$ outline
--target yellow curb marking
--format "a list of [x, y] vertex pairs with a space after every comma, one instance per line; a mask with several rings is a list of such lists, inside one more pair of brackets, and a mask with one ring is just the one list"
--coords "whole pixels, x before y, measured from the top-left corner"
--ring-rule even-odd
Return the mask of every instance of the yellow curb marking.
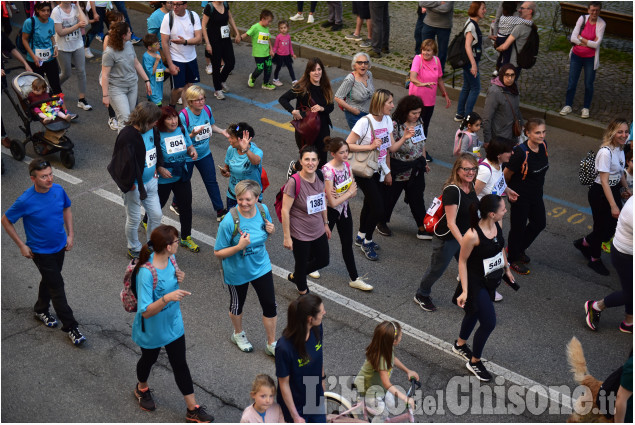
[[291, 122], [280, 123], [276, 121], [266, 118], [261, 118], [260, 121], [263, 122], [267, 123], [286, 130], [291, 131], [295, 131], [295, 128], [289, 123]]

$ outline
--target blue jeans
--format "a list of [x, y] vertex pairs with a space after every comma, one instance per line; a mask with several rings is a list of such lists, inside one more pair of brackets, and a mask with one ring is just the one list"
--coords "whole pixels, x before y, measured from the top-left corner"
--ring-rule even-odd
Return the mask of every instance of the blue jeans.
[[357, 121], [363, 117], [369, 113], [361, 110], [359, 115], [355, 115], [352, 113], [346, 110], [344, 110], [346, 120], [349, 127], [352, 130]]
[[432, 254], [430, 264], [421, 281], [420, 286], [417, 291], [417, 295], [422, 296], [430, 296], [432, 285], [444, 274], [453, 256], [458, 262], [458, 257], [460, 249], [460, 244], [453, 238], [450, 240], [445, 241], [437, 237], [434, 237], [432, 243]]
[[194, 162], [186, 162], [190, 180], [193, 174], [194, 164], [199, 172], [203, 181], [215, 211], [223, 210], [223, 204], [220, 193], [218, 184], [216, 178], [215, 165], [212, 154], [210, 154]]
[[425, 13], [419, 13], [414, 32], [415, 44], [415, 48], [414, 50], [416, 55], [420, 54], [420, 50], [422, 41], [423, 41], [422, 37], [423, 21], [426, 15]]
[[141, 251], [142, 245], [138, 238], [138, 230], [141, 219], [141, 206], [142, 204], [149, 218], [147, 232], [148, 240], [153, 230], [161, 224], [162, 213], [158, 193], [158, 178], [152, 178], [149, 182], [144, 184], [147, 195], [146, 200], [140, 200], [138, 187], [123, 194], [124, 205], [126, 209], [126, 224], [125, 229], [127, 241], [127, 247], [132, 251]]
[[115, 7], [124, 17], [125, 22], [129, 25], [131, 31], [133, 31], [131, 23], [128, 15], [126, 6], [124, 1], [114, 1], [112, 2]]
[[585, 86], [584, 101], [584, 108], [590, 108], [590, 104], [593, 96], [595, 74], [594, 65], [595, 57], [585, 58], [580, 57], [571, 52], [570, 69], [565, 104], [569, 106], [573, 105], [574, 98], [578, 81], [583, 68], [584, 70], [584, 82]]
[[464, 80], [462, 89], [459, 96], [457, 114], [464, 117], [471, 113], [480, 93], [481, 86], [480, 79], [480, 69], [475, 78], [470, 72], [471, 64], [463, 68], [463, 78]]
[[233, 207], [237, 206], [237, 200], [233, 199], [229, 197], [226, 197], [226, 202], [227, 210], [229, 210]]
[[420, 53], [420, 43], [427, 39], [433, 39], [434, 41], [436, 35], [436, 40], [438, 47], [438, 57], [440, 61], [442, 71], [444, 68], [447, 57], [447, 51], [450, 37], [451, 29], [449, 28], [439, 28], [430, 26], [422, 22], [421, 37], [421, 42], [420, 42], [417, 50], [417, 54]]

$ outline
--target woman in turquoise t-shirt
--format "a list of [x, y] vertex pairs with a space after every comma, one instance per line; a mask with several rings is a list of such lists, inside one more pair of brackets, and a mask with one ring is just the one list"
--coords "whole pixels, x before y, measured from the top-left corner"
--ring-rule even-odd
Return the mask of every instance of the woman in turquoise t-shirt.
[[215, 254], [222, 262], [223, 277], [230, 293], [230, 306], [229, 313], [234, 329], [231, 339], [244, 352], [253, 352], [253, 345], [248, 341], [242, 326], [242, 312], [250, 281], [255, 290], [263, 311], [263, 323], [267, 336], [265, 351], [268, 355], [275, 356], [276, 341], [275, 336], [277, 313], [271, 263], [265, 245], [268, 238], [275, 230], [267, 207], [257, 202], [260, 192], [260, 184], [253, 180], [243, 180], [235, 186], [238, 205], [227, 214], [219, 226], [215, 247]]
[[[177, 229], [172, 226], [161, 225], [152, 232], [149, 243], [143, 246], [133, 273], [136, 277], [137, 309], [132, 330], [132, 339], [141, 349], [142, 354], [136, 366], [138, 383], [135, 387], [134, 393], [142, 410], [151, 411], [156, 408], [150, 389], [147, 383], [152, 367], [158, 358], [161, 347], [165, 347], [175, 379], [187, 405], [186, 420], [197, 422], [209, 422], [214, 419], [201, 407], [196, 404], [192, 380], [186, 358], [186, 347], [183, 322], [179, 304], [190, 292], [180, 289], [179, 285], [183, 282], [185, 273], [178, 268], [174, 256], [178, 249], [179, 236]], [[156, 279], [156, 288], [153, 280]]]

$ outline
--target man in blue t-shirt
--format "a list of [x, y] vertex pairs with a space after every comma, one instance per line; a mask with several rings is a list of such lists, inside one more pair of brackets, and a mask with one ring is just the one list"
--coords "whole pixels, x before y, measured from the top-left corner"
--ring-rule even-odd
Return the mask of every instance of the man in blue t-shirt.
[[[70, 200], [62, 187], [53, 183], [53, 172], [49, 162], [37, 157], [29, 165], [30, 178], [34, 185], [22, 194], [1, 218], [2, 225], [8, 234], [18, 246], [23, 256], [34, 261], [42, 277], [39, 288], [38, 299], [34, 307], [35, 316], [49, 327], [57, 327], [57, 320], [49, 312], [49, 306], [51, 302], [62, 324], [62, 330], [66, 332], [73, 343], [78, 346], [86, 340], [78, 328], [78, 324], [67, 301], [61, 271], [63, 264], [65, 252], [73, 249], [74, 235]], [[22, 218], [26, 237], [26, 244], [19, 236], [13, 224]]]

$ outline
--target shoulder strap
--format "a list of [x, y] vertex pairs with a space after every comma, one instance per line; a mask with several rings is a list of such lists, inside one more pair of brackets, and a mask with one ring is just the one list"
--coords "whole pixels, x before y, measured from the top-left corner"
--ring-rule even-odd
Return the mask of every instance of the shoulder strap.
[[369, 125], [371, 132], [371, 143], [375, 136], [374, 130], [371, 119], [369, 115], [366, 115], [366, 117], [369, 123]]
[[174, 255], [173, 255], [169, 257], [170, 261], [177, 272], [178, 271], [180, 270], [176, 262]]
[[186, 127], [189, 128], [189, 115], [187, 111], [187, 108], [183, 108], [181, 112], [183, 113], [185, 120]]
[[194, 15], [192, 11], [190, 10], [188, 10], [191, 22], [194, 27], [195, 22]]
[[149, 261], [139, 266], [145, 268], [150, 271], [152, 276], [153, 282], [153, 291], [155, 290], [157, 285], [158, 279], [156, 270], [152, 263]]
[[301, 180], [300, 176], [296, 173], [295, 172], [292, 176], [294, 179], [296, 184], [295, 191], [295, 198], [297, 198], [300, 192]]
[[208, 115], [208, 116], [211, 120], [212, 113], [211, 110], [208, 105], [204, 105], [204, 109]]
[[261, 216], [264, 222], [265, 220], [266, 222], [266, 214], [263, 206], [260, 202], [256, 202], [256, 205]]
[[240, 221], [239, 216], [236, 207], [232, 207], [229, 212], [231, 215], [232, 219], [234, 223], [234, 227], [232, 235], [230, 239], [231, 240], [240, 232], [239, 225]]
[[174, 13], [175, 12], [171, 11], [169, 13], [169, 29], [171, 33], [171, 31], [173, 26], [174, 20]]

